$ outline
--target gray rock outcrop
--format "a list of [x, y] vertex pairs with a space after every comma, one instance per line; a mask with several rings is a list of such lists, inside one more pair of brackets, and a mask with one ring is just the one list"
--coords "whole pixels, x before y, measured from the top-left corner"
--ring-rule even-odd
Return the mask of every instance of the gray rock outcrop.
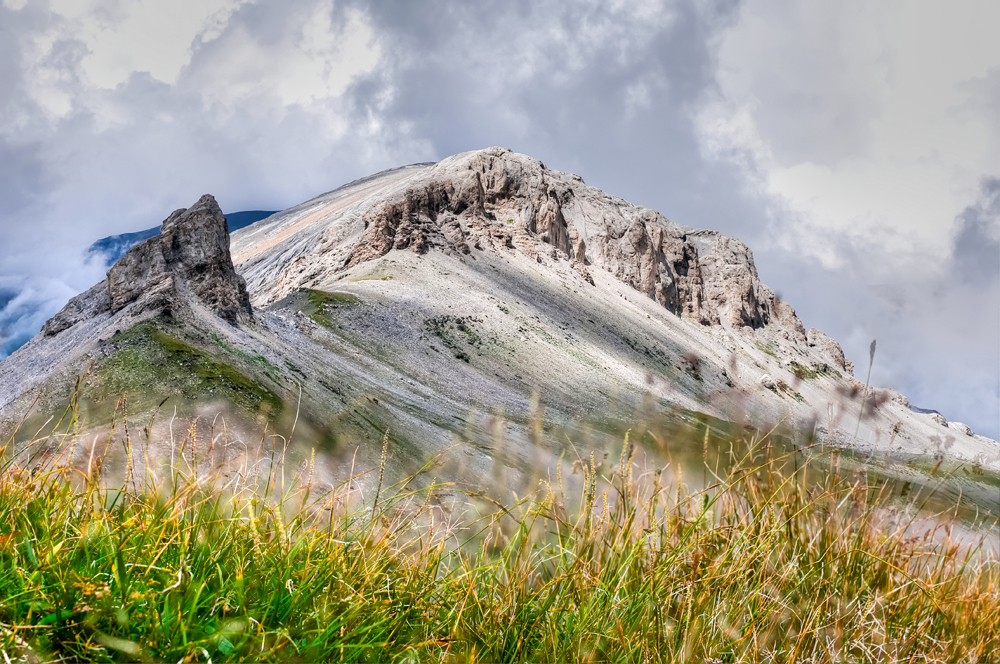
[[86, 320], [111, 309], [111, 295], [106, 278], [86, 291], [70, 299], [63, 309], [45, 323], [40, 331], [45, 336], [52, 336], [69, 328], [81, 321]]
[[190, 208], [176, 210], [163, 222], [160, 234], [136, 245], [108, 270], [107, 279], [74, 298], [41, 329], [45, 336], [55, 335], [82, 321], [104, 312], [116, 313], [132, 304], [134, 314], [156, 310], [171, 311], [193, 298], [226, 321], [234, 324], [240, 317], [253, 318], [245, 280], [235, 272], [230, 253], [228, 231], [225, 218], [213, 196], [204, 195]]
[[974, 434], [973, 430], [967, 425], [963, 423], [955, 421], [947, 423], [948, 428], [958, 431], [963, 434], [967, 436], [973, 436]]
[[889, 389], [886, 390], [889, 395], [890, 400], [894, 402], [899, 404], [905, 408], [909, 409], [911, 405], [908, 398], [904, 395], [894, 390]]
[[808, 346], [816, 348], [822, 354], [829, 359], [836, 368], [851, 373], [853, 369], [853, 364], [848, 368], [849, 362], [846, 361], [842, 348], [839, 343], [821, 331], [815, 328], [811, 328], [805, 334]]
[[476, 250], [514, 249], [540, 262], [545, 259], [568, 261], [587, 282], [594, 283], [590, 271], [596, 267], [608, 272], [678, 316], [695, 319], [703, 324], [757, 329], [775, 322], [792, 341], [806, 343], [805, 332], [793, 309], [781, 303], [759, 280], [751, 251], [742, 241], [711, 231], [690, 229], [672, 222], [655, 211], [630, 204], [584, 184], [578, 176], [551, 171], [540, 162], [500, 147], [450, 157], [429, 169], [426, 174], [364, 211], [360, 220], [364, 227], [344, 255], [344, 229], [333, 224], [322, 240], [290, 262], [276, 281], [272, 299], [279, 299], [314, 278], [380, 258], [392, 250], [408, 249], [420, 254], [435, 249], [467, 255]]

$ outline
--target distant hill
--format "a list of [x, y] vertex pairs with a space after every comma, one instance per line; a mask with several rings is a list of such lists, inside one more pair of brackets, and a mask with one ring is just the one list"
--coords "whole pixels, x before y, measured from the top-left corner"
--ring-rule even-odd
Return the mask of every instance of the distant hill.
[[[109, 236], [95, 241], [88, 249], [88, 255], [103, 255], [106, 265], [110, 266], [119, 260], [129, 248], [142, 241], [155, 236], [160, 233], [160, 225], [146, 230]], [[229, 231], [232, 232], [272, 215], [275, 211], [252, 210], [230, 213], [225, 215]]]

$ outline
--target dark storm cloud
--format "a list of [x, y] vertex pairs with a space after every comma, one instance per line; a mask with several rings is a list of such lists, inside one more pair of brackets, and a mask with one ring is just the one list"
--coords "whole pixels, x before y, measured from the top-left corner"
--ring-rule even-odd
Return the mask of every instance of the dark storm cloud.
[[1000, 278], [1000, 178], [984, 178], [981, 184], [981, 195], [980, 200], [966, 208], [957, 220], [957, 232], [954, 243], [953, 260], [954, 270], [965, 283], [989, 282]]
[[386, 66], [360, 85], [355, 98], [360, 113], [380, 116], [388, 133], [423, 137], [431, 143], [436, 158], [497, 144], [534, 156], [553, 168], [577, 172], [591, 184], [634, 202], [658, 209], [680, 223], [709, 226], [749, 238], [765, 225], [764, 215], [743, 192], [742, 174], [727, 164], [703, 161], [692, 117], [705, 90], [713, 85], [714, 61], [712, 40], [736, 18], [736, 4], [666, 3], [648, 18], [636, 17], [634, 10], [607, 3], [525, 2], [503, 3], [437, 3], [381, 2], [372, 6], [372, 18], [386, 52]]

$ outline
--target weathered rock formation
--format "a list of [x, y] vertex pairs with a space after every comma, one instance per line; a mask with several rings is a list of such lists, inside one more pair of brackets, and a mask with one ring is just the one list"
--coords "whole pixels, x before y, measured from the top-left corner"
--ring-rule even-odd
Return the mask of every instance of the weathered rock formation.
[[585, 184], [578, 176], [548, 170], [541, 162], [502, 148], [492, 148], [445, 159], [398, 191], [367, 208], [360, 216], [362, 227], [353, 242], [345, 241], [352, 233], [341, 223], [331, 223], [320, 240], [290, 261], [276, 280], [269, 301], [279, 299], [316, 279], [381, 257], [394, 249], [409, 249], [420, 254], [435, 249], [467, 255], [478, 250], [516, 250], [536, 260], [566, 260], [588, 282], [592, 283], [591, 268], [603, 269], [680, 317], [692, 318], [703, 324], [758, 329], [775, 322], [794, 341], [806, 344], [805, 330], [792, 309], [781, 303], [759, 280], [750, 249], [740, 241], [713, 231], [697, 230], [675, 224], [655, 211], [630, 204]]
[[831, 338], [821, 331], [812, 327], [806, 334], [808, 346], [813, 347], [830, 359], [837, 369], [844, 370], [849, 373], [853, 373], [853, 364], [846, 360], [842, 349], [838, 342]]
[[229, 237], [225, 218], [212, 195], [204, 195], [190, 208], [176, 210], [164, 221], [159, 235], [148, 239], [132, 247], [107, 273], [107, 279], [74, 298], [41, 329], [45, 336], [55, 335], [81, 321], [107, 311], [115, 313], [132, 304], [136, 314], [152, 310], [172, 311], [178, 304], [188, 302], [192, 297], [217, 315], [233, 324], [240, 317], [253, 317], [244, 279], [236, 273], [230, 256]]
[[947, 423], [948, 428], [958, 431], [963, 434], [967, 436], [973, 436], [974, 434], [973, 430], [967, 425], [963, 423], [955, 421]]
[[45, 336], [53, 336], [71, 327], [77, 323], [91, 318], [105, 312], [110, 311], [111, 305], [111, 296], [108, 286], [107, 280], [103, 280], [96, 285], [84, 292], [70, 299], [66, 306], [42, 326], [41, 333]]

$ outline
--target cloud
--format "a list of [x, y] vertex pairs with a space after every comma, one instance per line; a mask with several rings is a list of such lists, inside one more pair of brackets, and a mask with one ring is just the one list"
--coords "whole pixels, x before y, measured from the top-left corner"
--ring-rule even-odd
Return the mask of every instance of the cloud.
[[806, 325], [819, 327], [841, 341], [848, 356], [862, 363], [872, 337], [880, 340], [872, 380], [902, 390], [916, 403], [934, 408], [996, 438], [1000, 416], [997, 372], [1000, 304], [995, 185], [1000, 168], [1000, 53], [989, 27], [1000, 19], [1000, 7], [971, 2], [950, 2], [947, 11], [931, 3], [889, 2], [800, 3], [789, 0], [748, 0], [719, 40], [717, 86], [708, 89], [696, 117], [705, 158], [731, 164], [741, 170], [744, 185], [767, 211], [766, 231], [752, 240], [761, 276], [797, 308]]
[[[215, 42], [202, 48], [197, 62], [191, 68], [184, 87], [199, 91], [211, 112], [225, 114], [235, 107], [260, 98], [269, 98], [276, 107], [286, 108], [295, 104], [306, 108], [339, 97], [356, 77], [372, 70], [379, 60], [380, 54], [365, 13], [358, 9], [340, 10], [332, 1], [326, 1], [277, 7], [249, 6]], [[329, 117], [331, 121], [342, 123], [336, 114]]]
[[40, 304], [54, 301], [63, 303], [78, 292], [58, 279], [46, 278], [20, 278], [0, 277], [0, 355], [5, 356], [33, 337], [50, 315]]
[[[707, 199], [722, 218], [737, 218], [740, 195], [706, 195], [714, 180], [732, 178], [726, 167], [698, 171], [698, 148], [685, 107], [711, 79], [711, 53], [707, 40], [720, 21], [707, 10], [685, 2], [588, 3], [570, 8], [558, 2], [472, 5], [448, 3], [332, 3], [328, 0], [295, 0], [280, 4], [209, 4], [166, 31], [177, 41], [170, 51], [133, 52], [128, 45], [158, 15], [134, 3], [78, 3], [7, 10], [0, 22], [17, 38], [6, 44], [19, 65], [9, 86], [0, 136], [10, 172], [31, 180], [17, 185], [22, 204], [2, 211], [8, 251], [0, 258], [0, 274], [62, 278], [73, 290], [86, 288], [91, 277], [79, 254], [95, 237], [147, 227], [209, 190], [229, 209], [288, 206], [375, 170], [500, 143], [581, 172], [604, 187], [696, 222]], [[37, 258], [41, 246], [61, 268], [57, 276]]]
[[949, 245], [950, 222], [977, 190], [981, 176], [1000, 172], [1000, 154], [996, 142], [1000, 121], [994, 100], [1000, 55], [990, 26], [1000, 20], [1000, 5], [965, 2], [950, 3], [947, 12], [932, 3], [890, 2], [799, 3], [788, 0], [749, 0], [742, 8], [739, 22], [724, 34], [720, 44], [718, 90], [700, 112], [701, 130], [708, 155], [737, 160], [759, 193], [779, 200], [795, 219], [780, 229], [800, 251], [812, 253], [830, 267], [848, 257], [830, 254], [824, 235], [832, 231], [878, 242], [878, 234], [894, 230], [901, 245], [886, 258], [924, 252], [944, 263]]
[[[319, 0], [293, 0], [276, 7], [233, 2], [196, 3], [198, 7], [179, 11], [175, 2], [69, 2], [5, 4], [0, 11], [0, 223], [5, 238], [0, 258], [0, 284], [8, 294], [0, 316], [0, 358], [32, 334], [73, 295], [103, 278], [101, 266], [88, 262], [84, 250], [97, 237], [149, 227], [209, 191], [229, 210], [286, 207], [393, 162], [364, 143], [371, 137], [354, 130], [346, 120], [344, 95], [354, 79], [372, 69], [380, 56], [363, 12]], [[155, 40], [168, 37], [169, 48]]]
[[421, 140], [433, 159], [490, 145], [501, 145], [535, 156], [551, 167], [579, 173], [589, 183], [638, 203], [662, 210], [677, 222], [719, 228], [745, 237], [766, 224], [762, 213], [743, 191], [741, 173], [730, 164], [704, 162], [691, 115], [705, 89], [712, 86], [715, 67], [713, 40], [734, 18], [735, 3], [652, 2], [535, 2], [498, 3], [388, 2], [373, 4], [370, 17], [384, 55], [383, 64], [359, 86], [354, 98], [359, 116], [377, 118], [380, 136], [389, 143]]
[[784, 299], [793, 304], [807, 327], [819, 327], [840, 341], [848, 357], [863, 368], [872, 338], [879, 341], [872, 377], [874, 384], [894, 388], [907, 395], [915, 405], [937, 409], [950, 419], [966, 422], [978, 432], [996, 439], [1000, 433], [1000, 379], [995, 368], [1000, 364], [1000, 266], [1000, 210], [997, 205], [998, 179], [984, 178], [977, 198], [947, 225], [952, 239], [947, 245], [944, 259], [918, 252], [889, 257], [887, 252], [905, 244], [896, 240], [898, 232], [882, 228], [880, 242], [830, 231], [823, 238], [832, 254], [846, 258], [831, 266], [811, 255], [792, 255], [779, 243], [766, 243], [754, 253], [762, 280], [780, 289]]

